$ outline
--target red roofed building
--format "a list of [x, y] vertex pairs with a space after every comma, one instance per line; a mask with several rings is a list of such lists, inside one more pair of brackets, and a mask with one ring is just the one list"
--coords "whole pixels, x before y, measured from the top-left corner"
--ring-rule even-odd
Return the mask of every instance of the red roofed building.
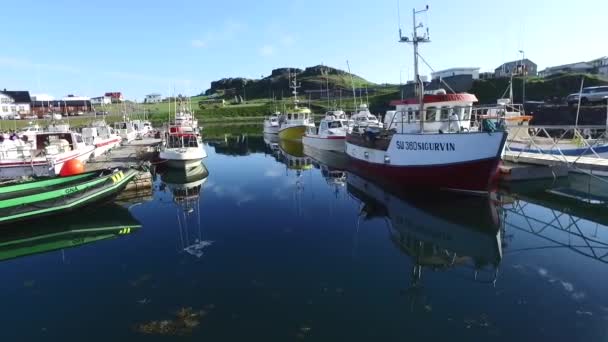
[[112, 103], [119, 103], [123, 101], [123, 96], [121, 92], [106, 92], [105, 95], [106, 97], [110, 97]]

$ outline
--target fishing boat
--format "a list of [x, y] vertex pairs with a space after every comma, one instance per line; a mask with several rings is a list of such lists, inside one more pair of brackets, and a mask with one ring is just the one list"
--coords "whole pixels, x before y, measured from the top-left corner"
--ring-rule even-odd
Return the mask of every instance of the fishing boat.
[[104, 169], [67, 177], [58, 177], [32, 181], [0, 187], [0, 224], [6, 224], [18, 221], [36, 218], [43, 216], [63, 213], [74, 210], [98, 201], [106, 199], [118, 193], [137, 175], [138, 171], [134, 169]]
[[[360, 216], [364, 219], [377, 218], [385, 219], [391, 240], [400, 251], [413, 260], [412, 285], [416, 285], [420, 282], [423, 269], [428, 268], [438, 271], [461, 266], [465, 270], [473, 268], [475, 280], [492, 282], [496, 280], [497, 271], [503, 255], [501, 233], [501, 203], [492, 197], [466, 196], [459, 194], [410, 194], [400, 191], [395, 191], [397, 187], [384, 186], [368, 180], [352, 172], [347, 173], [347, 191], [362, 203]], [[481, 274], [488, 275], [482, 279]]]
[[180, 168], [189, 168], [201, 164], [202, 159], [206, 158], [207, 154], [204, 148], [201, 137], [196, 128], [188, 126], [174, 125], [170, 125], [165, 135], [165, 138], [159, 154], [160, 159], [166, 161], [169, 167]]
[[294, 74], [294, 78], [291, 82], [291, 86], [293, 95], [293, 108], [287, 110], [287, 113], [281, 116], [279, 122], [279, 127], [278, 131], [279, 137], [283, 140], [301, 140], [305, 133], [309, 127], [315, 127], [315, 125], [312, 117], [312, 113], [309, 108], [299, 106], [299, 101], [297, 95], [297, 90], [300, 86], [297, 82], [297, 74]]
[[54, 176], [59, 174], [65, 162], [73, 159], [77, 159], [84, 163], [89, 159], [95, 150], [95, 146], [86, 144], [81, 134], [60, 128], [55, 126], [52, 130], [41, 133], [37, 133], [34, 140], [30, 140], [27, 135], [21, 139], [15, 140], [0, 139], [0, 178], [17, 178], [25, 176]]
[[368, 128], [363, 131], [354, 130], [346, 136], [346, 152], [351, 158], [353, 168], [362, 170], [370, 177], [376, 179], [390, 179], [397, 182], [398, 186], [428, 189], [440, 189], [487, 194], [490, 183], [495, 175], [507, 135], [507, 132], [497, 130], [489, 124], [483, 124], [480, 131], [471, 131], [466, 128], [469, 122], [472, 104], [478, 99], [472, 94], [465, 94], [424, 93], [424, 84], [418, 74], [418, 44], [430, 41], [427, 35], [419, 36], [417, 32], [420, 26], [416, 25], [416, 14], [423, 12], [414, 10], [414, 32], [412, 38], [402, 37], [401, 42], [413, 43], [414, 47], [414, 67], [417, 83], [417, 98], [392, 102], [396, 109], [384, 128]]
[[363, 103], [359, 105], [357, 112], [353, 114], [350, 118], [352, 122], [353, 128], [361, 132], [362, 132], [368, 128], [382, 128], [383, 124], [379, 121], [378, 117], [372, 114], [369, 110], [368, 105]]
[[271, 115], [264, 120], [263, 133], [266, 134], [278, 134], [279, 130], [279, 118], [281, 114], [277, 112]]
[[96, 242], [127, 236], [136, 232], [141, 228], [141, 224], [133, 218], [128, 209], [115, 204], [108, 204], [85, 209], [83, 212], [73, 213], [66, 215], [50, 217], [21, 223], [17, 226], [4, 228], [0, 233], [0, 261], [77, 247]]
[[92, 122], [91, 127], [86, 127], [82, 129], [82, 135], [85, 142], [87, 144], [95, 147], [94, 151], [90, 157], [95, 158], [107, 153], [114, 148], [120, 146], [122, 139], [119, 135], [115, 133], [114, 129], [112, 128], [103, 121]]
[[310, 146], [317, 149], [344, 152], [346, 136], [349, 128], [348, 120], [344, 118], [339, 118], [339, 116], [332, 113], [331, 115], [327, 115], [320, 123], [318, 129], [315, 127], [308, 127], [307, 131], [302, 139], [303, 144], [306, 146]]
[[136, 120], [132, 121], [134, 129], [136, 133], [137, 138], [142, 138], [146, 135], [152, 132], [152, 126], [150, 122], [148, 121]]
[[128, 143], [135, 140], [137, 138], [138, 134], [138, 133], [133, 124], [131, 121], [123, 121], [119, 122], [115, 122], [114, 125], [114, 129], [118, 135], [122, 138], [122, 140]]

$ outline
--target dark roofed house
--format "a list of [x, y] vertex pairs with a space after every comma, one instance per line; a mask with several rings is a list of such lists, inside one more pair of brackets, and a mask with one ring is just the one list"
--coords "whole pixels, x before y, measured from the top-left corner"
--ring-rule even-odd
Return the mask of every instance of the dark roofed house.
[[30, 114], [31, 100], [30, 96], [29, 91], [8, 91], [5, 89], [0, 92], [0, 94], [6, 99], [12, 99], [8, 101], [2, 101], [2, 104], [0, 104], [0, 116], [10, 116], [16, 114], [22, 115], [26, 115]]
[[505, 77], [509, 77], [513, 75], [520, 75], [524, 74], [530, 76], [537, 76], [537, 65], [530, 60], [526, 58], [526, 59], [508, 62], [503, 64], [495, 69], [495, 77], [498, 78]]

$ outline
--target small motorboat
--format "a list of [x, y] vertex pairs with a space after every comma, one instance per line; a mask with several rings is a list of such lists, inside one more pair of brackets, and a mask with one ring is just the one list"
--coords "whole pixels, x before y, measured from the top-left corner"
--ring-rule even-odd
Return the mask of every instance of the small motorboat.
[[115, 133], [114, 129], [107, 125], [104, 121], [93, 123], [91, 127], [86, 127], [82, 129], [82, 135], [85, 142], [88, 145], [94, 146], [95, 148], [91, 157], [96, 158], [108, 152], [114, 148], [120, 146], [122, 139], [119, 135]]
[[0, 187], [0, 225], [18, 221], [67, 212], [107, 198], [118, 193], [137, 175], [138, 171], [134, 169], [104, 169], [66, 177], [49, 178]]
[[326, 116], [326, 118], [322, 119], [318, 129], [315, 127], [309, 127], [302, 139], [303, 144], [317, 149], [341, 152], [345, 152], [345, 143], [348, 130], [348, 121], [344, 119], [335, 118], [335, 116]]
[[264, 124], [263, 129], [264, 134], [278, 134], [279, 128], [280, 126], [279, 122], [279, 118], [281, 114], [278, 112], [271, 115], [267, 118], [264, 120]]

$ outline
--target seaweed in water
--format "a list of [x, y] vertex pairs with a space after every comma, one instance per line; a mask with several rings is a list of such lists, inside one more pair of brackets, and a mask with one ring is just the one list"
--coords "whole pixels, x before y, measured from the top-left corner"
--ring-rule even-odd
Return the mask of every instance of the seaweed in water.
[[201, 317], [205, 315], [204, 310], [195, 311], [190, 307], [182, 308], [175, 313], [175, 319], [171, 320], [149, 321], [151, 322], [142, 323], [135, 326], [136, 331], [144, 334], [157, 335], [189, 335], [199, 326]]

